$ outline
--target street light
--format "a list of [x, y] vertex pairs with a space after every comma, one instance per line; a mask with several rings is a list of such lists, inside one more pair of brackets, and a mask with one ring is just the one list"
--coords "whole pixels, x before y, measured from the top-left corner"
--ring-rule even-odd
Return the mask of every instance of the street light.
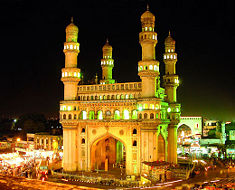
[[17, 142], [20, 142], [22, 140], [19, 138], [17, 138]]

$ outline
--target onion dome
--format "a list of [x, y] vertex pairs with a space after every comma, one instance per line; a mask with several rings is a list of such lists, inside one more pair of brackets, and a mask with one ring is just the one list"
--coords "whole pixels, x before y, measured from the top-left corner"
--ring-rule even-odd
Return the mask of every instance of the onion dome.
[[71, 17], [71, 22], [66, 28], [66, 33], [78, 33], [78, 28], [73, 22], [73, 17]]
[[155, 22], [155, 16], [149, 11], [149, 7], [147, 4], [147, 11], [146, 11], [141, 15], [141, 19], [142, 27], [148, 26], [146, 27], [151, 26], [153, 27]]
[[107, 49], [111, 49], [112, 51], [112, 47], [109, 43], [108, 39], [106, 39], [106, 43], [103, 47], [103, 49], [102, 47], [103, 51]]
[[73, 22], [73, 17], [71, 18], [71, 22], [66, 28], [66, 42], [77, 42], [78, 32], [78, 28]]
[[170, 45], [175, 45], [175, 41], [171, 36], [171, 35], [169, 30], [169, 34], [167, 38], [166, 37], [164, 44], [165, 42], [165, 46]]
[[106, 44], [104, 45], [102, 49], [103, 51], [103, 58], [112, 58], [112, 47], [109, 43], [108, 38], [106, 41]]

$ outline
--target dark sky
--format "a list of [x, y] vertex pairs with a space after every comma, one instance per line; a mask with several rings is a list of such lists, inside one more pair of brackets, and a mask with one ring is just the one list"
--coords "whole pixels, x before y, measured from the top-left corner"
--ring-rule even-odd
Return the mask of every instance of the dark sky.
[[[0, 116], [18, 116], [24, 113], [43, 113], [47, 116], [58, 116], [59, 102], [63, 97], [63, 85], [60, 81], [61, 71], [64, 65], [63, 43], [65, 39], [65, 28], [70, 22], [70, 17], [73, 16], [75, 24], [79, 27], [79, 34], [78, 39], [81, 51], [78, 57], [78, 67], [82, 69], [86, 79], [92, 78], [97, 73], [101, 76], [100, 60], [102, 56], [102, 47], [107, 36], [113, 48], [114, 65], [113, 76], [118, 82], [133, 81], [140, 81], [137, 72], [137, 64], [141, 57], [141, 48], [138, 41], [138, 35], [141, 29], [140, 16], [146, 9], [146, 0], [81, 0], [51, 1], [0, 0], [1, 42], [1, 60], [0, 79], [1, 83], [0, 98]], [[164, 47], [164, 40], [167, 36], [170, 28], [173, 37], [176, 41], [176, 50], [178, 54], [177, 70], [180, 80], [180, 86], [178, 90], [178, 100], [182, 105], [182, 115], [201, 115], [208, 118], [230, 120], [235, 119], [235, 73], [234, 69], [235, 51], [234, 45], [235, 41], [235, 0], [173, 0], [149, 0], [150, 10], [156, 17], [156, 25], [155, 30], [158, 34], [158, 43], [156, 49], [157, 58], [160, 62], [161, 76], [164, 72], [164, 66], [162, 58]]]

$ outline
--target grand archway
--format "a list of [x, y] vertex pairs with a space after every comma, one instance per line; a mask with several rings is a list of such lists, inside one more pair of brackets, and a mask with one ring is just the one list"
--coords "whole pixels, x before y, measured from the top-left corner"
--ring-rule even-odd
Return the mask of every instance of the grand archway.
[[182, 124], [177, 130], [178, 138], [183, 138], [188, 137], [192, 135], [192, 131], [190, 127], [188, 125]]
[[158, 140], [158, 160], [161, 161], [159, 160], [164, 161], [165, 161], [165, 141], [162, 135], [160, 134], [159, 133]]
[[91, 147], [91, 170], [102, 170], [109, 171], [113, 169], [121, 168], [125, 168], [125, 164], [126, 156], [125, 147], [122, 142], [116, 139], [111, 136], [107, 136], [95, 141]]

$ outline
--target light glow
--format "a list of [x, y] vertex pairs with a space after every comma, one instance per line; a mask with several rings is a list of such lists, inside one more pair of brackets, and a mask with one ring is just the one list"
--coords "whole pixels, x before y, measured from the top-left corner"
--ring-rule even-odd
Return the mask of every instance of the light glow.
[[130, 119], [129, 112], [128, 110], [124, 110], [124, 119]]

